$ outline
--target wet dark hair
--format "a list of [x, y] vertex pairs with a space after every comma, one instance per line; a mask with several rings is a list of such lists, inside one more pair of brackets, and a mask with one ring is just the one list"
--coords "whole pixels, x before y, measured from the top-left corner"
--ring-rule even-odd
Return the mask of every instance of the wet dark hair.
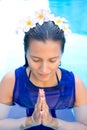
[[61, 41], [61, 50], [63, 54], [64, 50], [65, 40], [64, 31], [57, 26], [59, 25], [57, 25], [52, 21], [47, 21], [49, 22], [45, 22], [41, 25], [37, 23], [35, 27], [31, 28], [28, 32], [25, 33], [24, 40], [24, 44], [25, 58], [25, 66], [28, 66], [27, 58], [26, 57], [26, 53], [28, 48], [31, 41], [34, 40], [44, 41], [45, 42], [47, 40]]

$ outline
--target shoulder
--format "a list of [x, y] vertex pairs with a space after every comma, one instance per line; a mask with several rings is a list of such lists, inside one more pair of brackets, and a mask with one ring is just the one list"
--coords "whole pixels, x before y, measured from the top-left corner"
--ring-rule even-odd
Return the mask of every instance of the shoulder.
[[62, 73], [69, 75], [73, 75], [74, 76], [73, 72], [63, 68], [59, 68]]
[[75, 76], [75, 83], [76, 97], [75, 106], [77, 106], [87, 104], [87, 89], [84, 84], [82, 80], [77, 76]]
[[75, 84], [75, 80], [74, 73], [73, 72], [66, 69], [60, 68], [59, 67], [60, 73], [59, 77], [60, 75], [60, 79], [64, 79], [66, 82], [68, 80], [69, 81], [74, 84]]
[[12, 100], [13, 92], [15, 80], [15, 73], [13, 70], [12, 72], [8, 72], [3, 78], [0, 83], [0, 101], [1, 103], [5, 103], [10, 104]]
[[17, 78], [17, 77], [21, 77], [23, 73], [24, 70], [25, 72], [26, 67], [24, 66], [22, 66], [17, 68], [13, 71], [9, 72], [6, 74], [5, 75], [1, 81], [0, 84], [0, 103], [11, 104], [12, 104], [13, 94], [15, 83], [15, 82]]
[[18, 68], [15, 70], [15, 76], [21, 76], [25, 71], [26, 73], [26, 69], [27, 67], [26, 66], [22, 66]]

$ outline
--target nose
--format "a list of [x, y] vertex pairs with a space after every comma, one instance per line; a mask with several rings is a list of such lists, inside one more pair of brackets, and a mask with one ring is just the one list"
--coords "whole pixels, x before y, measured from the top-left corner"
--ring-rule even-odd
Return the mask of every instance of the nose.
[[40, 66], [40, 72], [44, 74], [45, 74], [49, 71], [47, 62], [42, 62]]

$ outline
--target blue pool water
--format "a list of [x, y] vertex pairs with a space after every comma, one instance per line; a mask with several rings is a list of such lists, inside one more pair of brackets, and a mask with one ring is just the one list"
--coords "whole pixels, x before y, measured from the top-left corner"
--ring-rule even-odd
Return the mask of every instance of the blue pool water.
[[59, 15], [62, 17], [65, 17], [68, 21], [69, 19], [70, 27], [73, 33], [77, 33], [87, 35], [87, 0], [49, 0], [49, 5], [51, 10], [56, 16]]
[[57, 16], [65, 17], [69, 22], [70, 28], [72, 31], [72, 35], [69, 42], [67, 43], [66, 44], [65, 51], [62, 60], [62, 67], [66, 68], [73, 71], [76, 74], [82, 79], [86, 86], [87, 86], [87, 55], [87, 24], [87, 0], [49, 0], [49, 5], [52, 13], [53, 13]]

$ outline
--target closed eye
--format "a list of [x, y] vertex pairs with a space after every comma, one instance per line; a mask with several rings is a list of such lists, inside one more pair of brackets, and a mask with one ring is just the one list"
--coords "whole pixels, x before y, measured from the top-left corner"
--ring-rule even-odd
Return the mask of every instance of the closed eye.
[[53, 58], [48, 61], [52, 62], [55, 62], [59, 59], [57, 58]]
[[40, 62], [42, 60], [38, 58], [33, 58], [31, 59], [35, 62]]

